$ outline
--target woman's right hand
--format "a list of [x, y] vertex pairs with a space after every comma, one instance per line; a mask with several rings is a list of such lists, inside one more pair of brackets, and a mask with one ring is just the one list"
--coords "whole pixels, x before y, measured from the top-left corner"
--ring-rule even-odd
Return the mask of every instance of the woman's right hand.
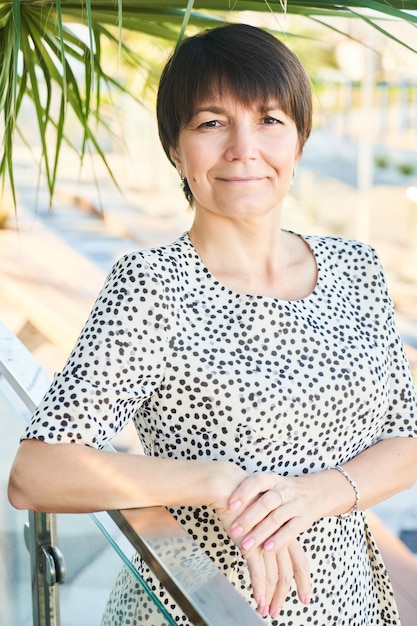
[[[252, 549], [244, 555], [250, 576], [253, 595], [257, 604], [257, 610], [264, 617], [270, 614], [273, 618], [278, 616], [294, 581], [296, 585], [298, 596], [304, 604], [311, 594], [311, 588], [310, 569], [308, 559], [298, 539], [294, 539], [289, 545], [285, 545], [276, 551], [266, 551], [260, 546]], [[220, 509], [215, 509], [224, 529], [236, 546], [240, 549], [241, 539], [232, 536], [231, 531], [236, 515], [230, 515], [230, 509]]]
[[276, 552], [266, 552], [259, 547], [252, 556], [252, 551], [245, 557], [250, 575], [252, 588], [258, 607], [258, 612], [265, 618], [268, 614], [273, 618], [277, 618], [290, 591], [293, 581], [295, 581], [299, 598], [303, 603], [311, 592], [310, 572], [308, 560], [298, 540], [294, 540], [288, 547], [284, 547]]

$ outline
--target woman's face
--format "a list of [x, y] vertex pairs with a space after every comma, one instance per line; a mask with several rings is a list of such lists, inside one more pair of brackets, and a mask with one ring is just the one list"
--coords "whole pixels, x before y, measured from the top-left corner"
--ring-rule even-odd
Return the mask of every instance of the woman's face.
[[277, 102], [271, 101], [263, 105], [246, 106], [232, 97], [216, 95], [199, 105], [190, 121], [180, 132], [177, 148], [171, 148], [171, 156], [181, 176], [186, 178], [193, 194], [195, 211], [207, 211], [229, 217], [259, 215], [280, 209], [283, 200], [288, 192], [299, 157], [299, 148], [296, 123], [281, 111]]

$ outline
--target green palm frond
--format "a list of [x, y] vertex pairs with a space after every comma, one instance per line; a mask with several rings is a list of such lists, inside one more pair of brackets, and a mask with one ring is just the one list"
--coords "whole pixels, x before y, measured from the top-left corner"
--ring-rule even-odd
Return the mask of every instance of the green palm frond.
[[[28, 99], [32, 102], [41, 146], [38, 165], [43, 170], [51, 199], [54, 190], [61, 148], [64, 142], [77, 149], [82, 161], [88, 146], [96, 151], [107, 165], [106, 159], [97, 139], [97, 125], [107, 125], [101, 111], [104, 90], [128, 93], [140, 101], [140, 96], [134, 96], [127, 85], [107, 72], [103, 47], [113, 46], [124, 62], [140, 69], [146, 78], [143, 83], [156, 82], [160, 69], [157, 61], [129, 45], [127, 33], [134, 32], [140, 40], [152, 40], [173, 49], [191, 26], [198, 29], [214, 25], [242, 11], [298, 14], [320, 21], [333, 17], [360, 17], [388, 37], [395, 38], [389, 31], [381, 17], [408, 22], [412, 28], [417, 26], [417, 0], [350, 0], [345, 4], [322, 0], [313, 2], [303, 0], [224, 0], [0, 0], [0, 110], [3, 139], [0, 151], [0, 174], [3, 184], [8, 180], [15, 200], [15, 183], [13, 173], [13, 148], [23, 104]], [[68, 136], [66, 125], [69, 112], [77, 121], [82, 136], [78, 143]], [[73, 28], [74, 23], [86, 25], [86, 38]]]

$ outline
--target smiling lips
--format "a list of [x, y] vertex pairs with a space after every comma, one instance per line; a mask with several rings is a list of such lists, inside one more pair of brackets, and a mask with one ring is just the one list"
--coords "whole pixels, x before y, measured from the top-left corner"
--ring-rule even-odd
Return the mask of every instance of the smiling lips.
[[228, 183], [249, 183], [258, 182], [262, 180], [266, 177], [253, 177], [255, 176], [239, 177], [235, 176], [233, 177], [218, 177], [217, 180]]

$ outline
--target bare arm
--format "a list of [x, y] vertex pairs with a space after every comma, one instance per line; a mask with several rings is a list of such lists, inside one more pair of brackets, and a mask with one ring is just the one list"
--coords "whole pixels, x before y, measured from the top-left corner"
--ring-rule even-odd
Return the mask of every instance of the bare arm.
[[50, 444], [35, 440], [26, 439], [21, 444], [11, 470], [9, 484], [9, 499], [13, 506], [22, 509], [31, 509], [46, 512], [89, 512], [113, 509], [160, 505], [209, 505], [215, 507], [224, 502], [246, 475], [244, 471], [232, 463], [219, 461], [197, 461], [166, 459], [97, 450], [81, 444]]
[[[298, 477], [285, 478], [273, 473], [258, 473], [246, 478], [236, 490], [230, 500], [229, 505], [233, 510], [242, 512], [235, 521], [231, 536], [242, 538], [242, 549], [250, 549], [261, 544], [268, 549], [277, 549], [288, 544], [301, 533], [308, 529], [315, 521], [327, 516], [344, 514], [351, 509], [355, 501], [355, 493], [348, 480], [337, 471], [325, 471]], [[383, 440], [361, 453], [343, 466], [358, 486], [360, 494], [359, 509], [366, 509], [413, 485], [417, 479], [417, 438], [402, 438], [398, 437]]]
[[[265, 562], [270, 563], [276, 558], [277, 582], [274, 592], [270, 590], [265, 602], [259, 601], [261, 614], [275, 617], [279, 614], [294, 576], [301, 601], [309, 604], [311, 588], [308, 578], [308, 567], [297, 545], [297, 538], [316, 521], [324, 517], [343, 514], [350, 510], [355, 502], [355, 492], [344, 476], [334, 470], [315, 473], [304, 476], [283, 478], [277, 474], [260, 472], [247, 477], [237, 488], [230, 499], [228, 509], [217, 511], [229, 535], [236, 541], [248, 560], [253, 551], [263, 550]], [[393, 438], [379, 442], [343, 466], [358, 486], [360, 494], [360, 508], [367, 508], [413, 485], [417, 478], [417, 438]], [[236, 517], [229, 515], [232, 511], [237, 513]]]
[[[230, 496], [247, 475], [243, 470], [233, 463], [220, 461], [198, 461], [167, 459], [102, 451], [80, 444], [50, 444], [27, 438], [21, 444], [11, 470], [9, 484], [9, 499], [16, 508], [37, 510], [47, 512], [66, 512], [77, 513], [161, 505], [166, 506], [196, 506], [207, 505], [216, 510], [226, 510]], [[266, 614], [276, 586], [277, 569], [273, 561], [266, 559], [261, 548], [247, 559], [255, 597], [258, 601], [261, 614]], [[300, 548], [293, 557], [301, 573], [297, 580], [300, 597], [304, 598], [310, 591], [309, 568], [304, 552]], [[237, 515], [231, 511], [233, 519]]]

